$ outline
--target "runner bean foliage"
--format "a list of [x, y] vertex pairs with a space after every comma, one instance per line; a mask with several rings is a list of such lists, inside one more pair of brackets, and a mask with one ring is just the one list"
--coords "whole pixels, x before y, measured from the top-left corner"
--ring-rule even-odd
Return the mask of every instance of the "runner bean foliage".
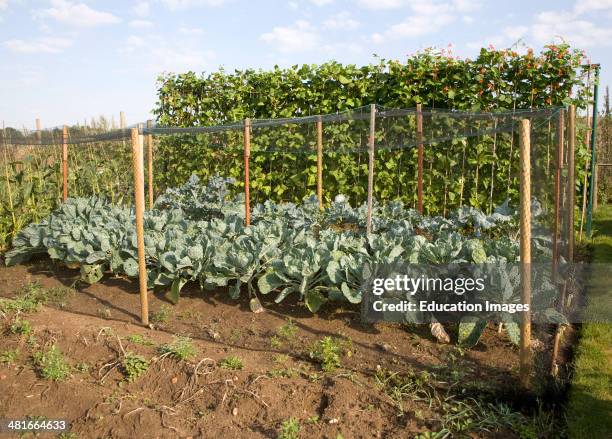
[[[381, 59], [376, 63], [363, 66], [347, 65], [332, 61], [319, 65], [297, 65], [287, 68], [275, 67], [268, 71], [251, 69], [197, 74], [193, 72], [163, 75], [159, 78], [158, 101], [155, 111], [160, 125], [179, 126], [207, 126], [241, 121], [246, 117], [258, 119], [304, 116], [349, 111], [374, 103], [389, 108], [414, 108], [418, 102], [428, 108], [491, 112], [572, 104], [585, 107], [588, 97], [583, 85], [582, 52], [561, 44], [545, 46], [539, 54], [529, 50], [520, 54], [513, 50], [482, 49], [475, 59], [459, 59], [444, 49], [429, 49], [410, 56], [403, 61]], [[456, 139], [427, 146], [425, 153], [425, 211], [429, 214], [443, 214], [467, 204], [492, 213], [492, 207], [509, 198], [516, 203], [518, 190], [518, 152], [516, 135], [501, 134]], [[291, 152], [315, 143], [316, 135], [312, 123], [310, 129], [286, 126], [268, 130], [259, 129], [252, 132], [251, 181], [252, 195], [258, 203], [270, 199], [298, 202], [315, 191], [316, 155]], [[156, 169], [157, 184], [166, 187], [179, 185], [194, 173], [205, 179], [218, 173], [240, 179], [242, 174], [242, 134], [238, 131], [211, 136], [178, 136], [160, 139], [159, 148], [165, 159]], [[367, 134], [367, 120], [361, 123], [323, 124], [325, 202], [330, 205], [334, 194], [345, 193], [353, 205], [364, 201], [367, 184], [367, 154], [345, 154], [333, 152], [338, 144], [364, 145]], [[399, 199], [407, 206], [415, 207], [416, 154], [413, 150], [379, 151], [376, 155], [375, 195], [382, 201]], [[555, 131], [554, 122], [539, 128], [538, 138], [552, 143]], [[586, 156], [582, 142], [578, 142], [577, 169], [582, 170]], [[261, 153], [274, 144], [283, 151]], [[414, 131], [414, 126], [404, 123], [405, 128]]]

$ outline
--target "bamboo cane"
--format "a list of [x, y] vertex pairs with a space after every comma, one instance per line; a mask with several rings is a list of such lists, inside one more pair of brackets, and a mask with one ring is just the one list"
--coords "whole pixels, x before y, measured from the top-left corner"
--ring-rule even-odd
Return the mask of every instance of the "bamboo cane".
[[321, 210], [323, 207], [323, 142], [322, 137], [323, 139], [322, 118], [318, 115], [316, 124], [317, 130], [317, 195], [319, 202], [319, 206]]
[[141, 307], [141, 323], [146, 326], [149, 322], [148, 309], [147, 284], [147, 272], [145, 262], [144, 231], [144, 207], [145, 203], [144, 186], [144, 174], [143, 149], [139, 139], [139, 133], [137, 128], [131, 129], [131, 137], [133, 157], [134, 183], [136, 224], [138, 254], [139, 276], [139, 287]]
[[[521, 121], [519, 136], [520, 140], [520, 236], [521, 283], [521, 303], [530, 306], [531, 300], [531, 180], [530, 169], [531, 165], [530, 154], [530, 121], [525, 119]], [[531, 365], [531, 311], [523, 311], [520, 332], [520, 380], [523, 387], [528, 388], [530, 383]]]
[[250, 182], [249, 169], [250, 147], [250, 134], [251, 122], [249, 118], [244, 119], [244, 172], [245, 194], [245, 222], [248, 227], [250, 224]]
[[374, 104], [370, 104], [370, 130], [368, 142], [369, 144], [368, 179], [367, 208], [367, 223], [366, 227], [368, 236], [372, 231], [372, 221], [373, 199], [374, 166], [374, 162], [375, 154], [374, 156], [375, 140], [375, 126], [376, 108]]
[[418, 103], [416, 108], [417, 110], [417, 121], [416, 132], [418, 149], [417, 154], [417, 210], [421, 215], [423, 212], [423, 163], [424, 157], [423, 134], [423, 128], [422, 107], [420, 103]]

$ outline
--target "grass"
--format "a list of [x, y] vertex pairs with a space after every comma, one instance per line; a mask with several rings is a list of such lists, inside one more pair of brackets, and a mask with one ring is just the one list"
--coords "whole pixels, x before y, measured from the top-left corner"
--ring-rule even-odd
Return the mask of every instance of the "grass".
[[193, 345], [192, 340], [188, 337], [175, 337], [172, 343], [163, 345], [159, 347], [159, 352], [163, 355], [167, 356], [171, 356], [179, 360], [188, 360], [192, 358], [196, 355], [196, 349]]
[[54, 381], [63, 381], [69, 377], [71, 369], [69, 365], [65, 360], [63, 355], [56, 345], [52, 345], [46, 352], [34, 352], [33, 357], [35, 366], [42, 378]]
[[[581, 328], [579, 345], [576, 352], [575, 371], [570, 391], [567, 409], [568, 428], [569, 436], [575, 439], [589, 438], [590, 439], [611, 437], [612, 427], [612, 325], [608, 323], [584, 323]], [[609, 267], [612, 262], [612, 205], [599, 206], [595, 215], [593, 224], [595, 232], [591, 241], [592, 251], [592, 263], [597, 264], [605, 264]], [[607, 276], [597, 276], [590, 285], [586, 313], [610, 317], [610, 295], [612, 291]]]
[[129, 335], [126, 339], [131, 343], [146, 346], [150, 346], [154, 344], [152, 341], [145, 337], [139, 334], [131, 334], [133, 335]]
[[41, 305], [48, 303], [52, 303], [61, 306], [65, 306], [67, 300], [70, 295], [75, 293], [73, 289], [64, 287], [45, 288], [37, 282], [33, 282], [22, 287], [15, 298], [11, 299], [0, 299], [0, 311], [7, 312], [16, 312], [29, 313], [38, 311]]
[[233, 370], [239, 370], [243, 369], [244, 365], [243, 360], [240, 358], [236, 356], [230, 356], [223, 359], [219, 362], [219, 366], [224, 369]]

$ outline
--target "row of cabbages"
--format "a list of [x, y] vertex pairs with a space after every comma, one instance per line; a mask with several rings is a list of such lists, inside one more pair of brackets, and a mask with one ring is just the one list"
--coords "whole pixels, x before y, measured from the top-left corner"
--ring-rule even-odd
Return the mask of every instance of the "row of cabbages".
[[[200, 185], [195, 176], [185, 185], [168, 191], [158, 198], [154, 209], [145, 213], [145, 248], [149, 287], [169, 287], [171, 300], [177, 301], [182, 287], [189, 281], [196, 281], [204, 288], [228, 286], [231, 298], [237, 298], [242, 290], [247, 290], [250, 297], [277, 291], [276, 302], [297, 293], [313, 313], [329, 299], [345, 299], [352, 303], [361, 302], [361, 286], [369, 272], [365, 267], [375, 264], [410, 263], [443, 264], [459, 262], [478, 263], [513, 262], [518, 260], [517, 223], [515, 213], [505, 205], [496, 209], [491, 216], [465, 206], [447, 218], [423, 216], [397, 202], [374, 206], [373, 232], [369, 237], [364, 234], [366, 207], [353, 208], [339, 195], [327, 210], [320, 211], [316, 199], [307, 199], [300, 205], [267, 202], [252, 209], [252, 226], [245, 227], [242, 197], [228, 199], [230, 179], [211, 178], [207, 186]], [[98, 197], [70, 199], [41, 223], [28, 225], [14, 240], [13, 249], [6, 254], [7, 265], [23, 262], [38, 253], [43, 253], [70, 266], [80, 266], [83, 279], [91, 283], [99, 281], [105, 272], [137, 277], [138, 269], [134, 213], [132, 209], [112, 205]]]

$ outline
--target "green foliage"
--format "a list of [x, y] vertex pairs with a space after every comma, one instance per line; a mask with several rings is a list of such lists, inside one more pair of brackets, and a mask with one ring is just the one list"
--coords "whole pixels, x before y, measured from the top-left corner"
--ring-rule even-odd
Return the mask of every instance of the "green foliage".
[[193, 346], [192, 339], [188, 337], [174, 337], [173, 342], [169, 344], [165, 344], [159, 347], [159, 352], [163, 355], [168, 355], [173, 357], [179, 360], [188, 360], [192, 358], [196, 355], [196, 348]]
[[27, 336], [32, 332], [32, 328], [30, 322], [26, 320], [17, 319], [11, 324], [10, 329], [11, 333], [16, 334]]
[[279, 432], [276, 439], [298, 439], [298, 435], [300, 430], [300, 425], [298, 420], [294, 418], [290, 418], [287, 420], [282, 422]]
[[149, 361], [143, 357], [139, 355], [135, 354], [131, 352], [127, 352], [122, 361], [122, 367], [128, 381], [133, 382], [138, 378], [145, 374], [149, 367]]
[[33, 357], [34, 363], [42, 378], [55, 381], [63, 381], [69, 377], [71, 368], [67, 362], [66, 362], [62, 353], [56, 345], [52, 345], [46, 352], [34, 352]]
[[150, 319], [152, 323], [165, 323], [169, 320], [173, 313], [172, 309], [168, 306], [166, 305], [162, 305], [158, 311], [152, 314]]
[[338, 338], [334, 338], [327, 336], [315, 343], [310, 352], [310, 357], [320, 363], [323, 371], [328, 372], [332, 372], [341, 366], [341, 359], [344, 354], [349, 354], [352, 343], [349, 341]]
[[[579, 68], [584, 54], [563, 44], [546, 46], [540, 53], [528, 52], [522, 55], [512, 50], [482, 49], [474, 60], [457, 59], [444, 51], [429, 49], [411, 56], [404, 61], [383, 60], [367, 66], [343, 65], [334, 61], [318, 65], [297, 65], [285, 69], [277, 67], [267, 71], [249, 69], [198, 75], [193, 72], [178, 74], [170, 73], [159, 77], [158, 98], [155, 112], [161, 125], [182, 126], [206, 126], [238, 122], [246, 117], [264, 119], [328, 114], [355, 109], [373, 103], [390, 108], [413, 108], [420, 102], [424, 107], [470, 111], [497, 111], [565, 105], [571, 102], [584, 109], [587, 101], [586, 88], [582, 86], [583, 72]], [[427, 213], [443, 213], [446, 205], [451, 209], [467, 203], [480, 208], [487, 207], [486, 195], [493, 189], [494, 205], [507, 196], [515, 200], [518, 192], [517, 167], [517, 151], [509, 134], [471, 139], [455, 139], [425, 150], [425, 164], [432, 164], [427, 173], [425, 206]], [[297, 202], [314, 192], [316, 157], [312, 154], [289, 154], [279, 151], [257, 154], [258, 150], [274, 145], [285, 151], [315, 144], [313, 131], [293, 126], [254, 130], [252, 135], [251, 180], [251, 195], [258, 203], [270, 198]], [[166, 161], [159, 163], [155, 173], [156, 185], [166, 187], [184, 183], [193, 172], [204, 178], [220, 174], [240, 179], [242, 173], [241, 132], [237, 131], [211, 135], [177, 136], [163, 139], [158, 147]], [[341, 145], [358, 145], [366, 129], [363, 120], [338, 124], [324, 124], [324, 146], [327, 153], [324, 160], [325, 194], [345, 193], [354, 204], [364, 200], [367, 177], [365, 170], [366, 154], [349, 155], [336, 152]], [[375, 185], [376, 197], [384, 201], [396, 198], [415, 206], [415, 151], [378, 151]], [[584, 147], [578, 142], [578, 170], [582, 169]], [[573, 87], [578, 91], [570, 97]]]
[[244, 368], [244, 364], [242, 360], [242, 359], [237, 356], [229, 356], [219, 361], [219, 366], [224, 369], [233, 370], [240, 370]]
[[8, 350], [2, 351], [0, 353], [0, 363], [7, 364], [14, 364], [16, 361], [19, 355], [19, 351], [16, 349], [12, 350]]
[[135, 344], [144, 345], [153, 345], [152, 341], [139, 334], [131, 334], [133, 335], [129, 335], [126, 339], [130, 342]]
[[285, 324], [279, 327], [276, 332], [278, 336], [283, 338], [287, 340], [293, 340], [297, 333], [298, 328], [294, 321], [290, 318], [288, 318]]

